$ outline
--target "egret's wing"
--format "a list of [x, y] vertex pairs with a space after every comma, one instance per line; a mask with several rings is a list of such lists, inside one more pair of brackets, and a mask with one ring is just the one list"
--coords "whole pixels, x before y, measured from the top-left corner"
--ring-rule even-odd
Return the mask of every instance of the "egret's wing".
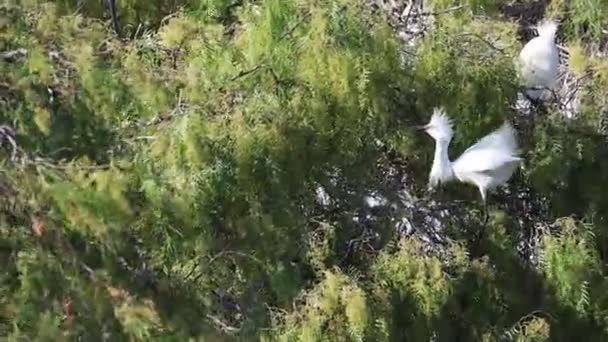
[[487, 135], [471, 146], [463, 153], [463, 156], [471, 151], [488, 149], [497, 150], [502, 153], [516, 155], [518, 147], [513, 127], [509, 123], [505, 122], [500, 128]]
[[508, 163], [521, 160], [518, 156], [518, 147], [513, 127], [506, 121], [500, 128], [482, 138], [476, 143], [467, 149], [453, 164], [454, 171], [461, 174], [469, 172], [481, 172], [494, 170]]
[[515, 162], [519, 162], [521, 158], [511, 153], [495, 149], [474, 149], [476, 150], [467, 151], [460, 156], [452, 165], [454, 171], [457, 175], [461, 175], [469, 173], [481, 173], [495, 170], [507, 164]]

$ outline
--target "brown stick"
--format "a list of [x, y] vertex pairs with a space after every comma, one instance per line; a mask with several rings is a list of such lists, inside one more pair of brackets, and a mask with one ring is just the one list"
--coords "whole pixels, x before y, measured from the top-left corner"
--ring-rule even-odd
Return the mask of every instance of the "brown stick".
[[108, 3], [110, 8], [110, 12], [112, 20], [113, 28], [115, 32], [119, 37], [121, 32], [120, 30], [120, 26], [118, 20], [117, 12], [116, 7], [116, 0], [108, 0]]

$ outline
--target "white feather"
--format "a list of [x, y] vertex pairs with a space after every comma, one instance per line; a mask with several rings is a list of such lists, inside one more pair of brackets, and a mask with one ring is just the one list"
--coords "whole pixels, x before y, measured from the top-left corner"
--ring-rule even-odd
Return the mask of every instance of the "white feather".
[[558, 28], [558, 24], [555, 22], [551, 20], [545, 20], [541, 22], [535, 27], [540, 37], [544, 37], [548, 39], [553, 41], [555, 38], [556, 33]]
[[448, 139], [437, 135], [437, 132], [452, 131], [451, 122], [443, 111], [440, 120], [431, 121], [424, 129], [436, 140], [435, 156], [429, 177], [429, 187], [434, 188], [437, 184], [447, 182], [455, 178], [462, 182], [473, 184], [478, 188], [485, 203], [487, 192], [507, 182], [522, 161], [518, 154], [518, 147], [514, 129], [507, 123], [498, 129], [484, 137], [470, 147], [457, 159], [453, 162], [449, 161], [448, 151], [451, 134]]
[[453, 132], [452, 123], [448, 116], [443, 108], [434, 108], [432, 116], [430, 121], [428, 125], [427, 124], [429, 134], [431, 134], [435, 139], [440, 140], [440, 139], [449, 140], [453, 137]]
[[515, 132], [513, 128], [509, 123], [505, 122], [500, 128], [482, 138], [477, 142], [473, 145], [468, 148], [464, 153], [470, 152], [477, 149], [496, 149], [512, 151], [517, 151], [518, 147], [517, 142], [515, 136]]
[[527, 91], [528, 96], [534, 99], [540, 98], [545, 92], [541, 89], [533, 89], [536, 88], [542, 88], [553, 89], [558, 78], [559, 64], [559, 54], [558, 49], [555, 43], [555, 36], [557, 29], [557, 23], [550, 21], [543, 21], [536, 27], [539, 35], [528, 42], [522, 49], [519, 55], [520, 73], [526, 88], [533, 88]]

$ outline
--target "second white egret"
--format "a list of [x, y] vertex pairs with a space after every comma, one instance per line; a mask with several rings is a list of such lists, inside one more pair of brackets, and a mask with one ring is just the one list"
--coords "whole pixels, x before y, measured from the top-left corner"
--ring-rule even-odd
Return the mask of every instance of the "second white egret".
[[558, 80], [559, 68], [559, 54], [555, 39], [558, 26], [556, 22], [548, 20], [544, 20], [535, 27], [539, 35], [530, 40], [522, 49], [519, 55], [519, 67], [521, 76], [527, 89], [526, 93], [529, 98], [535, 100], [540, 99], [546, 89], [552, 90]]

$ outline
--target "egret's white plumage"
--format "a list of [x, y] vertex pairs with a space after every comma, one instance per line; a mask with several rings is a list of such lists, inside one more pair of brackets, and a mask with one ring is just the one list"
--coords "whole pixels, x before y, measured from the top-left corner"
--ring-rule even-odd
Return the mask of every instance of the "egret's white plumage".
[[507, 123], [495, 131], [487, 135], [470, 147], [457, 159], [453, 162], [449, 161], [448, 147], [453, 135], [452, 123], [442, 108], [435, 108], [429, 123], [422, 128], [436, 141], [436, 145], [433, 163], [429, 177], [429, 187], [433, 188], [440, 183], [445, 183], [454, 179], [477, 186], [481, 194], [482, 199], [485, 203], [487, 192], [503, 184], [508, 180], [519, 165], [521, 159], [518, 155], [518, 149], [514, 129]]
[[519, 55], [520, 73], [527, 89], [526, 94], [533, 99], [539, 99], [545, 91], [541, 88], [553, 89], [558, 79], [559, 65], [559, 54], [555, 39], [558, 26], [554, 21], [546, 20], [536, 26], [538, 36], [533, 38], [524, 46]]

